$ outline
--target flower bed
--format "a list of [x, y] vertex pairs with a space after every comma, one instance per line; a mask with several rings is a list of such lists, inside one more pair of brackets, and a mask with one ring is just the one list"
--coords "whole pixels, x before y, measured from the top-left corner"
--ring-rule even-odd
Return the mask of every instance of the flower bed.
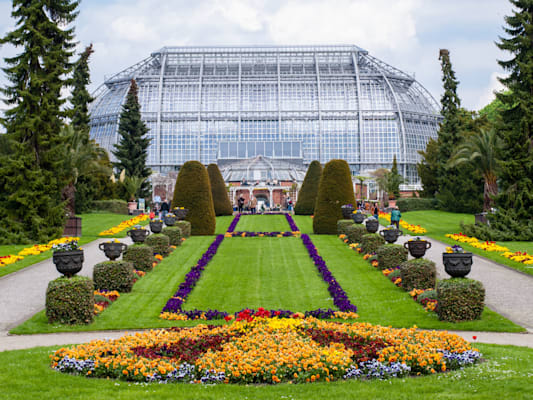
[[99, 236], [106, 236], [113, 235], [146, 220], [149, 220], [150, 218], [148, 214], [141, 214], [137, 216], [128, 220], [124, 221], [118, 225], [111, 228], [103, 231], [99, 233]]
[[[400, 220], [399, 225], [403, 228], [413, 233], [418, 235], [427, 233], [427, 230], [419, 225], [416, 225], [410, 224], [405, 221], [401, 219]], [[389, 224], [391, 224], [391, 218], [389, 213], [387, 213], [380, 211], [379, 214], [379, 218], [382, 218], [388, 221]]]
[[363, 323], [338, 323], [311, 318], [303, 319], [284, 319], [257, 318], [250, 320], [234, 321], [231, 325], [215, 326], [199, 325], [195, 327], [152, 330], [108, 341], [97, 340], [70, 348], [61, 348], [51, 355], [51, 367], [61, 372], [94, 377], [109, 378], [140, 382], [158, 382], [272, 384], [283, 382], [299, 383], [353, 379], [388, 378], [410, 375], [430, 374], [459, 368], [476, 363], [482, 355], [462, 338], [454, 334], [434, 331], [418, 331], [415, 327], [408, 329], [395, 329]]
[[252, 232], [246, 231], [244, 232], [239, 231], [235, 232], [226, 232], [223, 236], [228, 238], [235, 237], [298, 237], [300, 233], [296, 231], [294, 232]]
[[119, 292], [115, 290], [113, 291], [103, 291], [95, 290], [94, 293], [95, 299], [94, 314], [97, 315], [104, 311], [111, 303], [117, 300], [120, 296]]
[[0, 267], [3, 267], [21, 260], [24, 259], [24, 256], [33, 255], [37, 255], [43, 252], [47, 251], [51, 249], [55, 246], [74, 241], [79, 241], [79, 237], [61, 237], [63, 238], [55, 239], [50, 241], [46, 244], [41, 244], [35, 245], [25, 248], [20, 251], [15, 255], [0, 256]]

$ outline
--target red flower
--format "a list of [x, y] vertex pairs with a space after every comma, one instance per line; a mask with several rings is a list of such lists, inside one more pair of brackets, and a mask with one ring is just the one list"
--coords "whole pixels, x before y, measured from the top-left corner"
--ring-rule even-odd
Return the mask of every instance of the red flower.
[[476, 340], [477, 338], [477, 336], [473, 336], [473, 340]]
[[232, 320], [233, 318], [233, 316], [232, 315], [228, 315], [223, 318], [228, 322]]

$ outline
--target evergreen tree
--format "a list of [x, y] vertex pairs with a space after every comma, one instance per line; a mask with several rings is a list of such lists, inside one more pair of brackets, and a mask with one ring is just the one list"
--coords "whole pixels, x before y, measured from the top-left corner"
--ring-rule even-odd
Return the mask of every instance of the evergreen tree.
[[503, 150], [501, 166], [501, 194], [497, 200], [500, 212], [504, 213], [511, 209], [514, 210], [516, 220], [524, 224], [533, 221], [533, 75], [533, 44], [532, 40], [533, 20], [533, 0], [510, 0], [514, 8], [512, 15], [505, 17], [506, 26], [503, 30], [509, 35], [508, 39], [501, 37], [497, 44], [500, 49], [509, 52], [513, 56], [508, 60], [498, 62], [510, 74], [505, 78], [500, 78], [500, 82], [510, 90], [497, 94], [497, 99], [503, 103], [504, 110], [501, 115], [503, 124], [498, 131], [503, 143]]
[[88, 111], [88, 105], [94, 100], [91, 96], [86, 87], [90, 84], [90, 78], [88, 62], [90, 56], [94, 51], [91, 43], [80, 56], [74, 67], [73, 78], [73, 87], [71, 101], [73, 107], [72, 112], [72, 125], [75, 130], [86, 133], [88, 140], [90, 118]]
[[300, 215], [312, 215], [314, 212], [316, 200], [322, 172], [322, 167], [319, 161], [314, 160], [310, 163], [300, 190], [298, 195], [298, 199], [295, 208], [295, 214]]
[[233, 209], [230, 200], [228, 196], [228, 191], [224, 181], [217, 164], [209, 164], [207, 170], [209, 177], [214, 206], [215, 214], [216, 216], [227, 215], [233, 215]]
[[122, 108], [119, 125], [118, 132], [120, 136], [120, 141], [113, 152], [118, 161], [113, 166], [120, 171], [125, 170], [126, 176], [131, 177], [145, 178], [139, 193], [140, 197], [149, 197], [150, 191], [150, 183], [146, 180], [151, 174], [151, 170], [147, 168], [146, 163], [150, 141], [146, 136], [148, 129], [145, 124], [141, 119], [140, 105], [138, 99], [138, 87], [135, 80], [132, 79], [125, 103]]
[[0, 39], [0, 45], [10, 44], [23, 50], [15, 56], [4, 58], [6, 66], [3, 70], [11, 84], [1, 90], [9, 107], [1, 121], [6, 130], [12, 152], [3, 156], [0, 165], [0, 218], [0, 242], [44, 242], [61, 234], [64, 218], [64, 204], [61, 200], [61, 190], [65, 185], [66, 176], [62, 168], [62, 156], [64, 140], [60, 134], [67, 112], [62, 109], [65, 101], [60, 92], [71, 83], [67, 77], [72, 70], [70, 58], [73, 54], [74, 42], [74, 28], [67, 28], [77, 17], [78, 1], [65, 0], [39, 1], [14, 0], [12, 14], [16, 21], [16, 28]]
[[431, 138], [427, 143], [425, 151], [417, 151], [421, 156], [421, 160], [417, 165], [417, 171], [424, 189], [420, 193], [420, 197], [430, 198], [434, 198], [438, 188], [437, 176], [438, 170], [438, 161], [437, 157], [438, 151], [438, 142]]
[[396, 200], [400, 197], [400, 193], [399, 186], [405, 182], [405, 179], [400, 175], [398, 171], [397, 160], [396, 155], [394, 155], [392, 167], [390, 172], [388, 175], [388, 192], [393, 195]]

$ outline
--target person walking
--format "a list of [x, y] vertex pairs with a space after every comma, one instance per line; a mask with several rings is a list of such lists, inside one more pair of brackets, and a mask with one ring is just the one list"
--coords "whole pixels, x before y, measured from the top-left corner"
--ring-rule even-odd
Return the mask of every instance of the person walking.
[[401, 217], [401, 213], [398, 207], [394, 207], [391, 212], [391, 224], [396, 226], [397, 229], [399, 229], [399, 224]]
[[377, 202], [374, 206], [373, 213], [373, 215], [375, 219], [379, 219], [379, 206]]
[[241, 213], [243, 212], [244, 205], [245, 201], [244, 196], [243, 198], [242, 193], [238, 199], [238, 212]]
[[169, 210], [169, 204], [164, 198], [163, 201], [161, 204], [161, 217], [163, 218], [168, 214]]
[[256, 214], [257, 200], [253, 194], [250, 202], [250, 206], [251, 212], [252, 214]]
[[289, 212], [289, 214], [292, 214], [293, 207], [293, 203], [291, 198], [290, 197], [289, 195], [287, 198], [287, 208]]

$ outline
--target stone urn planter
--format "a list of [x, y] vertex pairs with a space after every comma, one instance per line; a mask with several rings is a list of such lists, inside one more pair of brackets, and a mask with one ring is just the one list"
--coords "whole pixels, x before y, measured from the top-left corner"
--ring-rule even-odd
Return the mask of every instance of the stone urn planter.
[[104, 252], [105, 255], [112, 261], [120, 257], [123, 252], [127, 249], [127, 245], [123, 243], [119, 242], [106, 242], [104, 243], [100, 243], [99, 245], [99, 249]]
[[351, 216], [354, 210], [354, 207], [350, 205], [343, 205], [341, 208], [343, 219], [351, 219]]
[[53, 263], [55, 264], [57, 271], [69, 278], [73, 276], [81, 270], [84, 259], [84, 254], [83, 250], [73, 250], [69, 251], [55, 251], [53, 254]]
[[452, 277], [464, 277], [470, 273], [473, 261], [472, 257], [473, 257], [472, 253], [468, 252], [461, 253], [443, 253], [443, 262], [446, 272]]
[[404, 247], [408, 250], [411, 256], [415, 258], [420, 258], [424, 256], [427, 250], [427, 249], [431, 248], [431, 243], [425, 240], [411, 240], [404, 243]]
[[176, 222], [178, 219], [175, 215], [171, 215], [167, 214], [164, 218], [163, 216], [163, 220], [167, 226], [174, 226]]
[[365, 218], [364, 214], [358, 212], [358, 213], [353, 214], [352, 212], [351, 217], [354, 222], [354, 223], [359, 224], [363, 223], [363, 222]]
[[379, 221], [376, 219], [368, 219], [365, 224], [366, 226], [367, 231], [370, 233], [375, 233], [378, 231], [379, 227]]
[[184, 220], [188, 212], [188, 209], [182, 208], [176, 208], [172, 210], [178, 221], [179, 220]]
[[143, 243], [148, 235], [149, 235], [149, 231], [145, 229], [134, 229], [127, 231], [127, 235], [131, 238], [134, 243]]
[[403, 231], [402, 231], [398, 229], [386, 229], [379, 232], [379, 234], [384, 238], [386, 242], [391, 243], [395, 243], [399, 236], [403, 235]]
[[163, 227], [163, 221], [159, 220], [153, 220], [155, 221], [150, 221], [149, 225], [152, 233], [159, 233], [162, 231]]

